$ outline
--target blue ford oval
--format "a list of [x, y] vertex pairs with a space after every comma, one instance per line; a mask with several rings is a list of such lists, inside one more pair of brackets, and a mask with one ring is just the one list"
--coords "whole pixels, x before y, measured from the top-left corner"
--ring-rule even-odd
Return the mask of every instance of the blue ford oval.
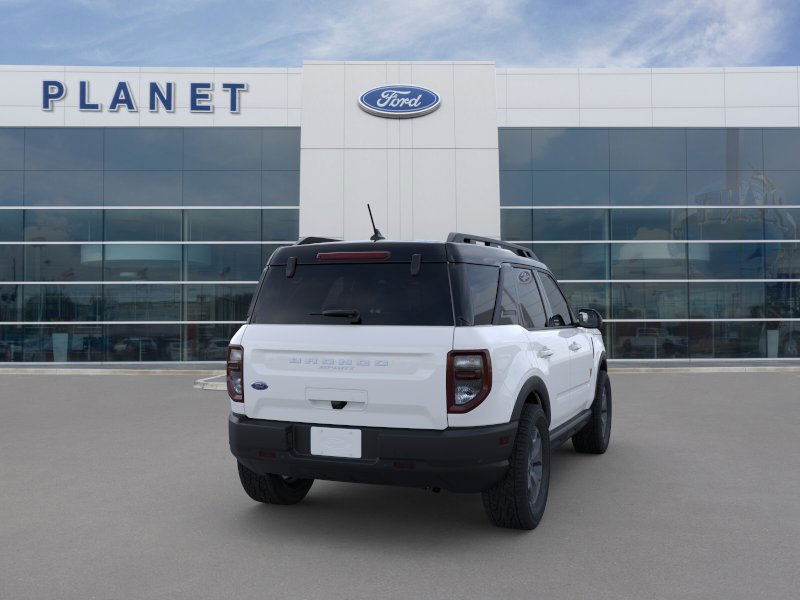
[[434, 92], [422, 87], [400, 84], [379, 87], [369, 90], [361, 95], [358, 102], [360, 107], [367, 112], [377, 116], [393, 118], [407, 118], [420, 116], [431, 113], [440, 106], [440, 97]]

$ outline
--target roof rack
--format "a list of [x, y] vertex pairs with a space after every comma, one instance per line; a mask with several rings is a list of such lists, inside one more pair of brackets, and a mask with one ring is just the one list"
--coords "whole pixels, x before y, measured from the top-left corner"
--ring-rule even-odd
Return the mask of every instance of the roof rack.
[[455, 232], [451, 232], [448, 236], [446, 241], [454, 243], [481, 244], [487, 246], [496, 247], [508, 250], [519, 256], [535, 260], [539, 260], [531, 249], [519, 245], [491, 238], [468, 234]]
[[329, 242], [333, 242], [342, 241], [337, 239], [322, 237], [312, 236], [308, 236], [299, 240], [295, 245], [303, 245], [319, 243]]

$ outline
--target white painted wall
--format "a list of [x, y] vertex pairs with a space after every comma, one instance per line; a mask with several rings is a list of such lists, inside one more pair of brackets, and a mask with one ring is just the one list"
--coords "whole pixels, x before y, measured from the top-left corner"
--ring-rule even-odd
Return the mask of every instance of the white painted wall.
[[629, 126], [634, 127], [794, 127], [800, 126], [800, 112], [798, 67], [755, 67], [749, 68], [581, 69], [497, 69], [498, 126], [551, 127]]
[[[371, 203], [378, 227], [390, 239], [443, 239], [450, 230], [499, 236], [499, 195], [495, 83], [496, 71], [493, 62], [304, 62], [303, 83], [301, 146], [300, 235], [321, 235], [347, 239], [366, 239], [371, 233], [365, 204]], [[357, 100], [364, 91], [392, 83], [420, 85], [434, 91], [441, 96], [441, 108], [430, 114], [412, 119], [389, 119], [371, 115], [358, 108]]]

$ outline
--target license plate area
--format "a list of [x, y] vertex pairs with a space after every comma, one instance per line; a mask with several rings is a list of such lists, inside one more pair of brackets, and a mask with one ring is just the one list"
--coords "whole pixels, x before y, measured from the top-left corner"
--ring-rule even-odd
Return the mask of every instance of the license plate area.
[[347, 458], [362, 458], [362, 435], [361, 429], [312, 426], [310, 430], [310, 451], [311, 455]]

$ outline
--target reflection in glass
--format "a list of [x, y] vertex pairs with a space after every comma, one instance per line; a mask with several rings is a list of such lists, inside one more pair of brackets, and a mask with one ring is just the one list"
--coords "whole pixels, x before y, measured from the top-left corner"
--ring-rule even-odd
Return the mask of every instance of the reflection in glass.
[[744, 240], [763, 239], [764, 233], [763, 210], [758, 208], [749, 208], [695, 209], [688, 209], [688, 238], [694, 240]]
[[800, 323], [796, 322], [785, 322], [781, 323], [773, 323], [767, 324], [765, 333], [767, 342], [768, 357], [791, 358], [800, 358]]
[[[609, 205], [609, 171], [535, 171], [533, 175], [533, 203], [538, 206], [581, 205]], [[513, 204], [512, 202], [500, 203], [505, 204]]]
[[186, 280], [193, 281], [214, 281], [218, 280], [247, 281], [254, 281], [259, 278], [262, 268], [262, 245], [256, 244], [209, 245], [199, 244], [184, 247], [185, 255]]
[[136, 285], [103, 285], [104, 315], [103, 319], [109, 321], [130, 321], [134, 320], [155, 321], [159, 320], [172, 321], [181, 320], [181, 285], [156, 285], [138, 284]]
[[231, 338], [241, 325], [235, 324], [191, 324], [184, 327], [186, 351], [185, 360], [194, 361], [226, 361], [227, 347]]
[[766, 260], [766, 278], [773, 279], [800, 279], [800, 243], [769, 243], [764, 244]]
[[527, 128], [523, 129], [509, 129], [501, 128], [498, 133], [499, 139], [499, 167], [501, 171], [510, 170], [531, 170], [532, 166], [531, 160], [532, 154], [532, 130]]
[[3, 245], [0, 254], [0, 281], [18, 281], [23, 280], [23, 246], [15, 246]]
[[697, 243], [688, 245], [689, 259], [689, 277], [697, 279], [759, 279], [764, 277], [764, 267], [765, 251], [764, 244], [758, 243]]
[[25, 205], [86, 206], [98, 206], [102, 204], [102, 189], [103, 175], [102, 171], [25, 171], [25, 180], [24, 201]]
[[102, 246], [94, 244], [64, 244], [44, 245], [32, 244], [24, 247], [25, 261], [25, 280], [32, 281], [102, 281]]
[[137, 127], [133, 128], [115, 127], [105, 128], [104, 153], [104, 168], [111, 170], [180, 170], [182, 166], [182, 154], [183, 132], [180, 128], [160, 127]]
[[782, 192], [776, 187], [774, 183], [765, 177], [762, 171], [732, 171], [687, 171], [688, 198], [690, 204], [703, 205], [722, 205], [726, 206], [778, 204], [784, 203], [782, 199]]
[[95, 321], [103, 319], [100, 286], [94, 285], [27, 285], [19, 287], [23, 288], [23, 321]]
[[[24, 237], [25, 241], [100, 241], [102, 237], [102, 211], [98, 210], [27, 210], [25, 214], [25, 220]], [[4, 215], [0, 213], [0, 219]]]
[[0, 206], [22, 206], [24, 202], [23, 186], [24, 172], [20, 171], [0, 171]]
[[688, 354], [688, 344], [689, 338], [686, 322], [669, 322], [649, 321], [633, 323], [613, 323], [611, 332], [612, 346], [612, 356], [617, 359], [665, 359], [686, 358]]
[[538, 243], [531, 246], [533, 250], [542, 262], [547, 265], [557, 278], [582, 280], [607, 279], [609, 275], [608, 270], [608, 244], [548, 244]]
[[246, 319], [248, 307], [255, 289], [255, 284], [233, 285], [220, 285], [207, 284], [203, 285], [186, 285], [186, 320], [197, 321], [242, 321]]
[[[23, 211], [19, 210], [4, 210], [0, 212], [0, 241], [22, 241], [23, 237]], [[0, 252], [3, 250], [0, 247]]]
[[292, 242], [297, 240], [299, 235], [299, 211], [296, 209], [271, 209], [263, 211], [262, 222], [262, 235], [261, 239], [264, 241], [288, 241]]
[[124, 280], [180, 281], [181, 259], [181, 246], [176, 244], [143, 244], [116, 244], [104, 246], [104, 279], [117, 281]]
[[533, 170], [607, 170], [609, 166], [609, 134], [607, 129], [574, 129], [533, 129]]
[[533, 211], [522, 209], [516, 209], [512, 210], [501, 210], [500, 214], [501, 220], [501, 237], [505, 240], [515, 241], [532, 240], [533, 236], [532, 223]]
[[103, 129], [82, 127], [66, 128], [33, 127], [25, 129], [25, 169], [38, 171], [57, 170], [70, 170], [75, 171], [103, 169]]
[[256, 128], [226, 127], [210, 127], [196, 128], [188, 127], [183, 129], [184, 143], [184, 153], [183, 168], [189, 170], [261, 170], [261, 131]]
[[299, 171], [262, 171], [262, 206], [289, 206], [298, 205], [299, 201], [299, 184], [300, 176]]
[[613, 279], [685, 279], [687, 275], [686, 254], [686, 244], [668, 243], [655, 243], [616, 243], [611, 245], [611, 266]]
[[261, 202], [261, 171], [183, 171], [183, 206], [235, 206], [248, 205], [259, 206]]
[[690, 357], [695, 358], [762, 358], [767, 356], [766, 339], [766, 324], [762, 322], [694, 322], [689, 324], [690, 340]]
[[617, 240], [678, 240], [686, 238], [686, 209], [613, 209], [611, 213], [611, 238]]
[[[21, 320], [22, 310], [22, 290], [23, 286], [9, 285], [0, 285], [0, 321], [6, 322], [11, 321], [17, 321]], [[0, 360], [2, 362], [2, 349], [0, 349]], [[0, 348], [2, 344], [2, 337], [0, 337]]]
[[794, 282], [773, 282], [765, 284], [766, 308], [766, 316], [770, 318], [782, 317], [787, 318], [800, 318], [800, 281]]
[[181, 360], [181, 325], [166, 325], [136, 324], [134, 325], [109, 325], [105, 327], [106, 335], [106, 361], [172, 361]]
[[763, 133], [764, 161], [766, 169], [793, 170], [800, 170], [800, 128], [764, 128]]
[[501, 171], [499, 175], [499, 184], [501, 205], [508, 206], [529, 206], [533, 204], [533, 194], [532, 173], [528, 171]]
[[615, 170], [682, 170], [686, 169], [686, 151], [685, 130], [676, 128], [650, 128], [628, 129], [621, 128], [610, 130], [610, 169]]
[[300, 128], [273, 127], [262, 129], [262, 157], [261, 170], [300, 170]]
[[725, 319], [744, 318], [760, 318], [764, 316], [764, 307], [765, 295], [764, 284], [760, 282], [746, 283], [735, 282], [703, 283], [689, 282], [689, 316], [694, 319], [703, 318]]
[[538, 241], [577, 240], [603, 240], [608, 239], [608, 209], [583, 209], [575, 211], [570, 211], [559, 209], [532, 210], [532, 237], [527, 239]]
[[20, 170], [24, 168], [24, 128], [16, 128], [0, 127], [0, 170]]
[[104, 171], [104, 205], [109, 206], [180, 206], [182, 202], [182, 171]]
[[249, 209], [233, 211], [192, 209], [184, 211], [184, 239], [190, 241], [261, 241], [261, 211], [257, 209]]
[[104, 233], [106, 241], [177, 241], [181, 239], [181, 210], [151, 210], [145, 209], [143, 210], [105, 210], [105, 224]]
[[560, 286], [566, 297], [570, 305], [576, 310], [587, 308], [591, 308], [598, 311], [605, 319], [610, 317], [608, 296], [609, 290], [609, 284], [605, 283], [562, 283]]
[[617, 319], [684, 319], [688, 317], [687, 304], [687, 285], [684, 281], [680, 283], [644, 282], [631, 282], [629, 283], [614, 283], [611, 288], [612, 302], [611, 317]]
[[29, 362], [97, 362], [104, 360], [104, 354], [103, 350], [104, 342], [102, 328], [97, 325], [75, 325], [63, 324], [58, 326], [48, 325], [25, 326], [20, 341], [22, 348], [22, 360]]
[[686, 129], [687, 157], [687, 163], [686, 168], [690, 170], [734, 171], [741, 170], [763, 170], [762, 141], [762, 133], [760, 129], [719, 128], [715, 129], [690, 129]]
[[665, 205], [686, 204], [686, 176], [685, 171], [611, 171], [611, 203], [615, 205]]

